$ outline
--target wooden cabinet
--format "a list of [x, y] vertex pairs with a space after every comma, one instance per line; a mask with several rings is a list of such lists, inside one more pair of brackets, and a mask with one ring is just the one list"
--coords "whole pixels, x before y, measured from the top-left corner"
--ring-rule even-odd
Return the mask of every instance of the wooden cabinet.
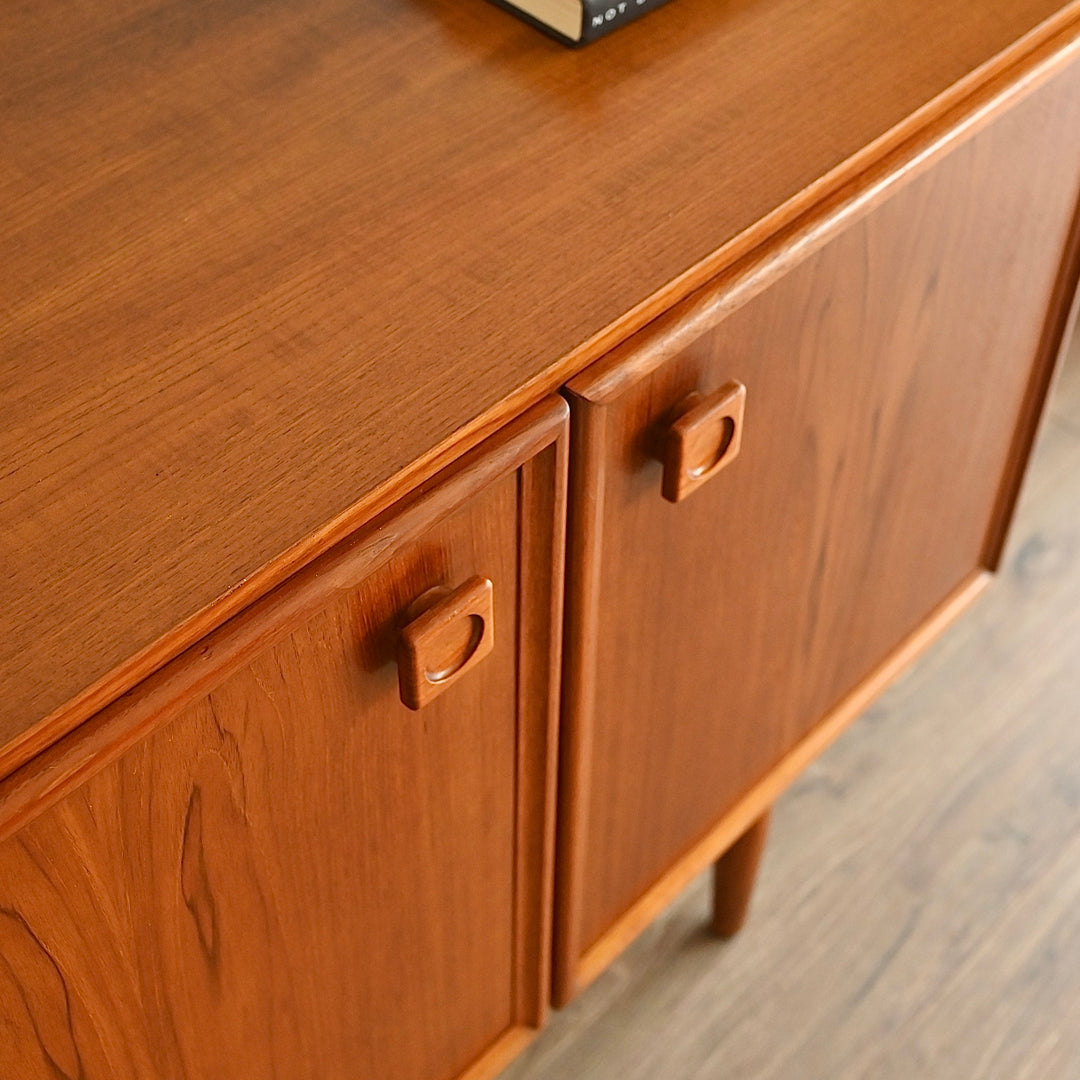
[[1080, 189], [1080, 70], [1074, 67], [893, 175], [868, 199], [858, 190], [817, 218], [802, 238], [782, 237], [746, 272], [725, 277], [570, 383], [573, 433], [566, 734], [559, 956], [561, 997], [596, 973], [688, 876], [716, 858], [783, 785], [775, 770], [806, 761], [824, 742], [815, 729], [835, 730], [910, 650], [963, 605], [995, 564], [1032, 431], [1032, 408], [1045, 389], [1062, 314], [1056, 288]]
[[[41, 769], [69, 771], [71, 791], [0, 844], [0, 1074], [6, 1077], [161, 1078], [369, 1077], [426, 1080], [493, 1068], [542, 1017], [547, 996], [556, 669], [561, 578], [565, 403], [546, 404], [212, 637], [98, 721], [80, 745], [60, 745]], [[397, 649], [418, 599], [478, 577], [490, 581], [491, 610], [456, 608], [420, 641], [420, 667], [452, 684], [416, 712], [402, 705]], [[79, 777], [89, 738], [95, 755], [97, 775]], [[5, 797], [32, 800], [33, 781]]]
[[541, 1021], [553, 978], [560, 1003], [598, 972], [695, 872], [719, 858], [717, 930], [739, 925], [774, 797], [898, 668], [982, 586], [1000, 548], [1080, 271], [1080, 0], [758, 0], [746, 5], [680, 0], [580, 53], [565, 51], [486, 0], [298, 0], [286, 5], [55, 1], [0, 13], [0, 134], [10, 166], [0, 171], [0, 321], [0, 1077], [475, 1080], [492, 1075]]

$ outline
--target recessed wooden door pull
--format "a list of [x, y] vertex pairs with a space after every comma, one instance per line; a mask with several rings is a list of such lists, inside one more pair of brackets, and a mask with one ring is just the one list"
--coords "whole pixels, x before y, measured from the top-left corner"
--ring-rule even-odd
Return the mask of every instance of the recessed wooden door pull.
[[398, 653], [400, 700], [411, 709], [417, 711], [474, 668], [494, 648], [493, 591], [492, 581], [476, 575], [434, 603], [406, 625], [401, 632]]
[[737, 457], [740, 450], [746, 392], [745, 386], [737, 381], [731, 381], [697, 403], [671, 425], [663, 447], [663, 473], [662, 494], [665, 499], [677, 503], [702, 486]]

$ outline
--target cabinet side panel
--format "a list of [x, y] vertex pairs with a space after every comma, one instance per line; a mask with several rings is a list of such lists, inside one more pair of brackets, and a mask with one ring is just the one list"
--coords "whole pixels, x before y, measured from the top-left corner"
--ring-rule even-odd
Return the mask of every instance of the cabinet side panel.
[[[603, 485], [600, 578], [591, 712], [568, 721], [591, 751], [581, 819], [586, 827], [580, 871], [580, 921], [570, 936], [585, 951], [756, 782], [980, 568], [1077, 200], [1080, 165], [1080, 73], [1074, 65], [937, 163], [607, 407], [603, 452], [573, 473], [576, 484]], [[749, 388], [740, 458], [678, 506], [663, 501], [656, 442], [692, 394], [711, 392], [734, 378]]]

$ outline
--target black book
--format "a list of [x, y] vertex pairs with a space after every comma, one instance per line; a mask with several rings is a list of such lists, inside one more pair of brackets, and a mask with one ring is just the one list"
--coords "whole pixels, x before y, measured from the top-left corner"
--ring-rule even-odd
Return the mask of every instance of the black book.
[[661, 5], [666, 0], [492, 0], [563, 43], [573, 46], [581, 46], [627, 23]]

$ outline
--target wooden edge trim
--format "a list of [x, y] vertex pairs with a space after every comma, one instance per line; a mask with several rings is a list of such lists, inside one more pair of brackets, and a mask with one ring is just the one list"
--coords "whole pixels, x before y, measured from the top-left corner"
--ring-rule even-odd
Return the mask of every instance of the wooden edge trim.
[[[997, 73], [968, 96], [938, 111], [905, 139], [864, 162], [862, 170], [852, 173], [849, 164], [844, 182], [747, 251], [734, 257], [685, 309], [667, 311], [634, 339], [627, 340], [567, 385], [574, 394], [598, 404], [611, 401], [703, 335], [733, 311], [748, 302], [925, 171], [959, 143], [970, 138], [1008, 108], [1056, 75], [1080, 53], [1080, 21], [1074, 13], [1072, 19], [1054, 36]], [[735, 253], [738, 238], [727, 247]]]
[[145, 681], [0, 781], [0, 842], [147, 736], [326, 603], [331, 595], [349, 588], [386, 561], [404, 544], [462, 505], [469, 497], [499, 477], [516, 470], [564, 432], [568, 409], [560, 398], [550, 398], [507, 427], [503, 432], [463, 457], [457, 466], [431, 480], [397, 507], [377, 519], [169, 663]]
[[955, 590], [881, 664], [849, 694], [765, 776], [746, 793], [699, 842], [693, 846], [580, 957], [574, 972], [573, 990], [578, 992], [594, 980], [698, 874], [708, 867], [765, 814], [785, 789], [858, 717], [865, 707], [965, 610], [993, 578], [984, 570], [977, 570]]
[[535, 1036], [535, 1031], [527, 1027], [512, 1026], [499, 1036], [493, 1044], [463, 1072], [457, 1075], [456, 1080], [491, 1080], [522, 1052]]
[[1044, 407], [1062, 356], [1069, 346], [1080, 308], [1080, 191], [1077, 206], [1049, 303], [1047, 316], [1035, 356], [1031, 375], [1019, 412], [1014, 436], [987, 533], [983, 556], [984, 566], [993, 571], [999, 567], [1030, 456], [1044, 415]]
[[571, 399], [570, 490], [573, 496], [568, 509], [568, 545], [564, 631], [564, 655], [559, 754], [559, 771], [552, 996], [556, 1008], [568, 1002], [575, 992], [575, 964], [580, 951], [579, 935], [582, 893], [581, 880], [588, 823], [589, 787], [592, 756], [592, 715], [595, 690], [596, 649], [594, 645], [599, 619], [602, 526], [605, 496], [605, 470], [595, 465], [605, 460], [607, 410], [595, 409], [582, 400]]
[[559, 438], [526, 463], [519, 472], [517, 682], [518, 734], [516, 752], [516, 835], [514, 877], [515, 912], [514, 1021], [538, 1029], [545, 1021], [550, 994], [552, 901], [553, 891], [562, 613], [565, 552], [567, 472], [567, 426], [565, 421]]

